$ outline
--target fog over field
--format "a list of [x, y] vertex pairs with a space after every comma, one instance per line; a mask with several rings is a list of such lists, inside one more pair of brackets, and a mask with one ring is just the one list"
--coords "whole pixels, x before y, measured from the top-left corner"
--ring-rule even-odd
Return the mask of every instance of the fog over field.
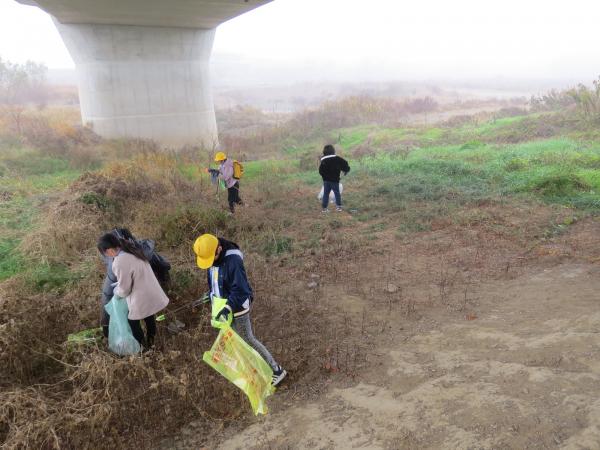
[[[218, 28], [213, 51], [214, 85], [250, 85], [260, 83], [295, 83], [301, 81], [345, 81], [434, 80], [486, 80], [492, 83], [508, 80], [540, 80], [554, 84], [593, 79], [599, 71], [600, 52], [595, 23], [600, 7], [596, 2], [577, 0], [570, 2], [532, 0], [527, 2], [508, 0], [500, 3], [478, 2], [473, 0], [402, 2], [386, 0], [361, 1], [353, 0], [278, 0], [229, 21]], [[36, 8], [21, 5], [11, 0], [1, 0], [0, 5], [0, 56], [18, 63], [27, 59], [43, 62], [51, 69], [73, 68], [73, 63], [48, 15]]]

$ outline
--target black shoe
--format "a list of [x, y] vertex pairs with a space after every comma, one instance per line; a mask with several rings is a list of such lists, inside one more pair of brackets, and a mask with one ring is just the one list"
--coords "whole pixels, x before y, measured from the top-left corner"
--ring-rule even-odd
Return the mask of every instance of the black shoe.
[[273, 371], [272, 382], [272, 386], [276, 386], [286, 377], [287, 373], [287, 371], [280, 366], [279, 365], [277, 370]]

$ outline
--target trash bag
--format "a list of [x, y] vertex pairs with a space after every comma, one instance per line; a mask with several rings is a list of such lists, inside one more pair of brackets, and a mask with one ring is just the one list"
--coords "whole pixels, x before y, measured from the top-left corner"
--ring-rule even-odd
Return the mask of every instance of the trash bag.
[[105, 307], [106, 312], [110, 315], [108, 342], [108, 346], [111, 351], [122, 356], [135, 354], [141, 352], [141, 347], [139, 343], [133, 335], [128, 320], [128, 307], [125, 299], [115, 295]]
[[244, 392], [250, 401], [252, 409], [255, 415], [268, 413], [266, 398], [274, 393], [275, 389], [271, 384], [273, 372], [271, 368], [258, 353], [243, 340], [230, 326], [226, 325], [222, 328], [210, 351], [204, 352], [203, 361], [205, 362]]
[[[324, 193], [324, 187], [322, 186], [320, 191], [318, 195], [317, 196], [318, 200], [321, 201], [323, 197]], [[331, 203], [335, 203], [335, 195], [333, 191], [331, 191], [329, 196], [330, 202]], [[343, 184], [341, 183], [339, 183], [339, 191], [341, 195], [343, 192]]]

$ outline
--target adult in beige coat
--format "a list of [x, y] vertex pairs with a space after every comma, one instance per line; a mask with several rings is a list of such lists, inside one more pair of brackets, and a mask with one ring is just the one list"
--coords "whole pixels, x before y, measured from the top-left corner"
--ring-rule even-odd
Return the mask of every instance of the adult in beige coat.
[[[126, 299], [129, 311], [128, 318], [133, 334], [140, 344], [149, 347], [153, 345], [156, 328], [155, 314], [165, 308], [168, 304], [169, 300], [160, 285], [150, 265], [141, 249], [127, 241], [121, 240], [109, 233], [102, 236], [98, 243], [98, 249], [103, 255], [114, 258], [112, 268], [118, 284], [114, 287], [114, 294]], [[141, 319], [146, 323], [147, 339], [144, 339], [144, 333], [141, 327]]]

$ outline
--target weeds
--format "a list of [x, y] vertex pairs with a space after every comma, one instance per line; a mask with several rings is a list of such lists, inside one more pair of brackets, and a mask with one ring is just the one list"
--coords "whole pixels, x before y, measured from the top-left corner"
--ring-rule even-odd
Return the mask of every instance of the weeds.
[[[241, 195], [252, 205], [229, 217], [225, 211], [225, 201], [202, 174], [209, 153], [189, 148], [179, 154], [161, 153], [153, 142], [102, 141], [75, 126], [60, 126], [50, 117], [21, 124], [32, 129], [15, 142], [2, 138], [8, 149], [0, 155], [1, 278], [0, 333], [3, 396], [0, 405], [0, 440], [4, 446], [85, 448], [100, 426], [104, 431], [103, 447], [149, 446], [156, 437], [170, 433], [194, 419], [205, 425], [239, 421], [244, 400], [234, 388], [200, 363], [200, 353], [215, 339], [205, 311], [193, 311], [187, 306], [206, 289], [205, 273], [197, 269], [190, 245], [198, 235], [208, 231], [236, 241], [242, 248], [255, 297], [255, 332], [290, 372], [291, 381], [300, 390], [332, 374], [355, 375], [364, 362], [365, 342], [387, 324], [387, 317], [413, 317], [420, 299], [410, 285], [435, 286], [431, 302], [466, 311], [473, 302], [471, 270], [481, 264], [483, 248], [462, 265], [446, 254], [473, 243], [451, 242], [439, 249], [433, 240], [419, 242], [440, 267], [426, 267], [420, 280], [404, 280], [388, 246], [395, 232], [408, 247], [420, 237], [440, 236], [453, 227], [480, 229], [496, 253], [494, 237], [513, 232], [519, 225], [506, 225], [492, 213], [493, 206], [509, 196], [565, 204], [597, 212], [600, 207], [600, 148], [593, 142], [583, 142], [566, 134], [590, 131], [562, 114], [523, 115], [518, 111], [505, 111], [497, 117], [472, 117], [453, 126], [396, 128], [392, 123], [415, 109], [435, 109], [431, 102], [409, 103], [352, 98], [302, 113], [288, 122], [252, 127], [243, 115], [270, 121], [257, 111], [240, 111], [227, 119], [231, 127], [245, 128], [242, 133], [226, 132], [222, 141], [241, 155], [284, 155], [285, 159], [246, 161]], [[103, 270], [94, 246], [97, 235], [116, 226], [127, 226], [140, 237], [154, 238], [173, 264], [169, 292], [172, 314], [187, 327], [175, 337], [160, 329], [155, 354], [126, 359], [116, 358], [99, 347], [68, 349], [64, 344], [66, 334], [97, 324], [99, 291]], [[319, 181], [316, 155], [325, 141], [335, 142], [355, 157], [345, 195], [360, 214], [316, 221], [310, 214]], [[324, 294], [326, 282], [364, 301], [353, 314], [342, 311]], [[395, 268], [369, 280], [365, 260]], [[314, 289], [306, 290], [304, 280], [318, 280]], [[379, 281], [395, 286], [382, 294]], [[406, 251], [402, 265], [417, 256]], [[570, 225], [556, 220], [556, 230]]]
[[21, 272], [23, 268], [23, 262], [21, 256], [15, 251], [18, 245], [18, 241], [3, 239], [0, 242], [0, 281], [11, 277]]
[[290, 252], [292, 249], [292, 245], [293, 239], [289, 237], [285, 236], [267, 236], [264, 244], [262, 248], [263, 253], [268, 256], [275, 255], [279, 255], [283, 253]]

